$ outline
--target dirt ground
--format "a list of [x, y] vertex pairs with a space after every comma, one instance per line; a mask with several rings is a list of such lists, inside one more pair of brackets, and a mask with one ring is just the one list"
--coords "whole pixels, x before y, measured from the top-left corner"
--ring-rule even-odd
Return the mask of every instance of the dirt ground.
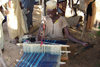
[[[86, 51], [75, 57], [74, 58], [74, 53], [80, 48], [83, 46], [79, 46], [79, 44], [69, 42], [68, 44], [70, 45], [69, 51], [70, 49], [71, 53], [70, 55], [69, 53], [69, 60], [68, 60], [66, 65], [61, 65], [61, 67], [100, 67], [100, 36], [96, 35], [96, 32], [98, 31], [94, 30], [91, 32], [86, 32], [84, 36], [85, 37], [81, 39], [81, 40], [92, 43], [92, 44], [96, 44], [94, 46], [94, 48], [92, 48]], [[8, 67], [15, 67], [16, 64], [22, 55], [23, 54], [22, 49], [22, 47], [20, 47], [14, 44], [10, 43], [10, 39], [8, 34], [6, 22], [3, 26], [4, 31], [5, 43], [5, 47], [4, 45], [5, 50], [3, 54], [3, 57]], [[33, 30], [37, 29], [37, 28], [40, 24], [41, 20], [40, 20], [41, 18], [39, 6], [37, 6], [39, 7], [35, 6], [33, 16], [33, 22], [34, 28], [31, 29]], [[71, 32], [73, 35], [74, 36], [79, 39], [80, 39], [81, 33], [80, 31], [76, 30], [71, 30]], [[100, 9], [98, 5], [100, 4], [100, 1], [98, 0], [97, 1], [97, 18], [99, 14], [100, 16]], [[30, 33], [34, 33], [34, 35], [37, 33], [32, 32]], [[99, 20], [99, 18], [96, 19]], [[1, 65], [0, 67], [2, 67]]]

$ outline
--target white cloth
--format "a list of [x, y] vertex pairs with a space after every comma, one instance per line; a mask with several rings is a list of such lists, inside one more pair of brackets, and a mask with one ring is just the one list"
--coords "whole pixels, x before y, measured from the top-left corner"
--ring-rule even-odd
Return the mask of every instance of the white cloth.
[[60, 16], [62, 17], [58, 17], [60, 18], [54, 22], [56, 23], [53, 23], [51, 18], [48, 16], [46, 16], [45, 20], [46, 30], [45, 34], [47, 37], [54, 38], [60, 38], [58, 39], [64, 38], [62, 31], [64, 27], [68, 26], [68, 25], [64, 17]]
[[65, 15], [65, 17], [69, 18], [70, 17], [71, 17], [76, 13], [72, 10], [73, 9], [68, 6], [66, 6]]
[[47, 10], [52, 10], [56, 8], [57, 6], [57, 2], [52, 0], [48, 1], [46, 3]]
[[4, 18], [3, 14], [0, 12], [0, 49], [3, 49], [3, 44], [4, 46], [3, 42], [4, 44], [4, 39], [2, 26], [2, 22]]
[[79, 9], [80, 9], [85, 12], [86, 10], [86, 6], [87, 8], [85, 1], [86, 0], [80, 0], [80, 2]]
[[27, 22], [27, 18], [25, 14], [25, 10], [23, 8], [22, 12], [24, 20], [26, 31], [27, 34], [29, 32]]

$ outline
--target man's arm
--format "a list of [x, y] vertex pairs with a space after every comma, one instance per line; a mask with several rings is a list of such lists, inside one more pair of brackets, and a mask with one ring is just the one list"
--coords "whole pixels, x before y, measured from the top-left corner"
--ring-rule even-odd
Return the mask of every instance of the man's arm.
[[69, 38], [67, 39], [73, 40], [71, 41], [84, 45], [82, 46], [86, 46], [87, 43], [85, 42], [83, 42], [71, 36], [69, 30], [68, 32], [68, 27], [64, 27], [65, 36]]
[[40, 41], [43, 36], [44, 39], [45, 35], [45, 31], [46, 27], [45, 22], [46, 24], [45, 17], [43, 17], [43, 23], [41, 23], [37, 36], [36, 36], [38, 41]]

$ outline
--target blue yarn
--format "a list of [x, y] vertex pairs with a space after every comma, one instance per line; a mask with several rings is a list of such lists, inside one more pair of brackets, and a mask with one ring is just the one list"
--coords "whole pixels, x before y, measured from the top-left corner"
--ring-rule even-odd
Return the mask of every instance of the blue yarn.
[[46, 53], [42, 53], [41, 55], [34, 66], [35, 67], [37, 67], [39, 63], [45, 54]]
[[26, 55], [26, 54], [25, 52], [15, 67], [18, 67], [16, 66], [20, 64], [19, 63], [23, 60]]
[[35, 52], [31, 59], [27, 64], [26, 66], [28, 67], [28, 66], [31, 62], [34, 57], [35, 57], [36, 53]]
[[34, 59], [31, 65], [29, 66], [32, 67], [34, 63], [38, 57], [40, 53], [38, 53], [36, 57]]
[[23, 65], [27, 59], [27, 58], [30, 54], [31, 53], [27, 53], [26, 57], [24, 58], [22, 62], [19, 66], [23, 66]]
[[[26, 64], [22, 65], [22, 67], [26, 67], [24, 66], [27, 65], [28, 61], [31, 57], [32, 55], [32, 54], [31, 52], [28, 58], [25, 62]], [[33, 55], [34, 55], [34, 54], [33, 53]]]

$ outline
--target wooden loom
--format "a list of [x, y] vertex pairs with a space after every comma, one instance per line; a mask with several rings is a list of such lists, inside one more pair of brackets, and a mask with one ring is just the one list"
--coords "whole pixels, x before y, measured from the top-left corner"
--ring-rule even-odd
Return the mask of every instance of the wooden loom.
[[[68, 53], [70, 53], [70, 51], [68, 51], [67, 52], [67, 47], [69, 47], [69, 45], [59, 44], [53, 43], [43, 42], [45, 43], [41, 46], [39, 43], [41, 42], [36, 43], [38, 42], [30, 44], [24, 44], [23, 42], [22, 46], [23, 44], [23, 48], [24, 54], [23, 55], [17, 64], [16, 67], [60, 67], [61, 57], [62, 53], [65, 53], [67, 58], [68, 58]], [[63, 50], [60, 48], [65, 47], [66, 49], [66, 50]]]

